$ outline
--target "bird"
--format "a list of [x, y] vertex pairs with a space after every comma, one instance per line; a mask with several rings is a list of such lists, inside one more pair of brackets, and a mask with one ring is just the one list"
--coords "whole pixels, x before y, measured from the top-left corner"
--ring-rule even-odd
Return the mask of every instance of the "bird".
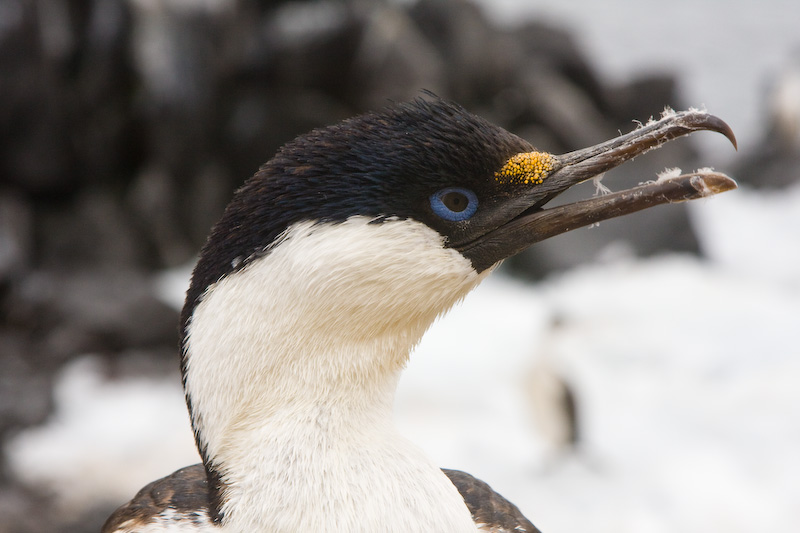
[[725, 174], [707, 171], [646, 183], [634, 188], [555, 207], [544, 205], [565, 190], [672, 139], [700, 130], [718, 131], [736, 145], [731, 128], [719, 118], [702, 111], [671, 112], [628, 133], [595, 146], [559, 155], [536, 150], [529, 142], [431, 93], [308, 132], [289, 142], [238, 189], [199, 253], [181, 315], [181, 371], [186, 401], [202, 464], [186, 467], [148, 485], [108, 518], [102, 533], [199, 532], [531, 532], [540, 531], [515, 506], [482, 481], [464, 472], [441, 469], [396, 429], [392, 421], [393, 394], [410, 353], [434, 320], [461, 300], [507, 258], [544, 239], [579, 227], [655, 205], [704, 197], [737, 187]]

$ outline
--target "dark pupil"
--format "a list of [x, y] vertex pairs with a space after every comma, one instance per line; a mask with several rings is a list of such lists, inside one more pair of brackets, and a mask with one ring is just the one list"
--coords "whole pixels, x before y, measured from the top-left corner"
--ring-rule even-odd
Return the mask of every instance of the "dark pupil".
[[450, 210], [454, 212], [462, 212], [467, 208], [468, 204], [468, 198], [464, 194], [457, 192], [449, 192], [443, 196], [442, 199], [443, 204]]

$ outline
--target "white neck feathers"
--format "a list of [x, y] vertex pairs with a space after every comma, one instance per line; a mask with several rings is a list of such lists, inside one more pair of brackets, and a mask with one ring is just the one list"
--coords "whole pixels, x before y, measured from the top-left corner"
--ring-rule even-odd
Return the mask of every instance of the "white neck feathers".
[[211, 286], [196, 307], [187, 330], [186, 390], [193, 407], [193, 423], [208, 454], [226, 484], [223, 525], [233, 531], [475, 531], [462, 499], [447, 478], [422, 453], [395, 432], [391, 414], [397, 380], [411, 350], [434, 319], [474, 288], [488, 273], [477, 274], [467, 259], [444, 246], [440, 235], [423, 224], [409, 220], [393, 220], [372, 224], [362, 216], [335, 224], [294, 224], [268, 253]]

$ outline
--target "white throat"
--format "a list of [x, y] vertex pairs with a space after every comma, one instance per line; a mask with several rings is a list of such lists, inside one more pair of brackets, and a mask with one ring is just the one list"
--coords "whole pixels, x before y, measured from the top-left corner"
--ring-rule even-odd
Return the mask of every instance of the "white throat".
[[222, 509], [225, 531], [476, 531], [460, 495], [440, 469], [394, 430], [392, 415], [395, 388], [410, 351], [434, 319], [474, 288], [488, 273], [477, 274], [467, 259], [444, 246], [440, 235], [419, 222], [394, 220], [373, 224], [362, 216], [336, 224], [299, 223], [291, 227], [269, 253], [211, 286], [196, 307], [187, 330], [186, 391], [192, 402], [194, 427], [227, 488]]

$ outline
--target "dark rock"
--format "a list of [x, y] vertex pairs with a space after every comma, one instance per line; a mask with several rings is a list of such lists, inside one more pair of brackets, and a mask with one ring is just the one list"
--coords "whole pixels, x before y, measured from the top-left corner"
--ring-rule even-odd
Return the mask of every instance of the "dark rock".
[[[499, 30], [491, 26], [486, 18], [477, 6], [464, 0], [420, 0], [409, 9], [409, 14], [416, 28], [436, 52], [438, 76], [425, 88], [445, 94], [467, 107], [482, 106], [508, 84], [514, 68], [515, 56], [511, 51], [514, 46], [506, 40]], [[429, 60], [427, 55], [416, 60], [422, 62]]]
[[156, 299], [151, 279], [133, 270], [97, 270], [73, 274], [56, 273], [44, 271], [33, 273], [17, 286], [5, 302], [9, 322], [20, 326], [30, 332], [38, 332], [37, 341], [58, 362], [87, 352], [106, 353], [136, 347], [177, 346], [177, 311]]
[[519, 47], [518, 53], [522, 63], [520, 73], [526, 75], [542, 70], [541, 76], [546, 76], [550, 72], [556, 72], [586, 93], [590, 99], [598, 109], [605, 111], [607, 107], [606, 100], [606, 90], [601, 80], [588, 60], [573, 31], [556, 25], [534, 21], [522, 23], [510, 32], [510, 39]]
[[361, 16], [360, 38], [349, 70], [354, 94], [359, 97], [360, 104], [369, 108], [382, 107], [388, 100], [399, 101], [410, 99], [418, 95], [421, 87], [436, 92], [444, 92], [446, 88], [447, 71], [444, 59], [420, 30], [413, 19], [405, 12], [390, 5], [365, 11]]
[[608, 88], [605, 92], [611, 118], [616, 125], [622, 126], [629, 125], [632, 120], [646, 121], [650, 118], [658, 118], [665, 108], [682, 109], [684, 104], [679, 98], [676, 75], [669, 73], [655, 73], [657, 74], [642, 75], [626, 83], [620, 83]]
[[52, 0], [46, 3], [29, 1], [17, 2], [19, 13], [4, 29], [0, 53], [0, 96], [5, 104], [0, 107], [0, 139], [0, 174], [5, 182], [33, 195], [61, 196], [75, 192], [82, 184], [104, 182], [128, 175], [129, 165], [136, 157], [135, 117], [131, 110], [133, 90], [126, 52], [129, 24], [126, 2], [118, 0], [72, 3], [61, 0]]
[[29, 202], [19, 195], [6, 191], [0, 191], [0, 287], [12, 282], [26, 272], [32, 266], [33, 260], [34, 235], [33, 228], [33, 214]]
[[68, 202], [49, 202], [36, 204], [36, 244], [35, 251], [37, 265], [48, 269], [73, 271], [90, 270], [104, 266], [119, 268], [127, 266], [142, 267], [151, 262], [150, 254], [141, 235], [137, 233], [119, 198], [107, 190], [88, 188], [78, 193]]
[[3, 371], [0, 375], [0, 441], [4, 441], [8, 436], [25, 427], [41, 423], [45, 420], [52, 407], [52, 383], [56, 365], [39, 365], [43, 353], [39, 347], [20, 331], [9, 327], [1, 327], [0, 332], [0, 345], [2, 349], [0, 361]]

